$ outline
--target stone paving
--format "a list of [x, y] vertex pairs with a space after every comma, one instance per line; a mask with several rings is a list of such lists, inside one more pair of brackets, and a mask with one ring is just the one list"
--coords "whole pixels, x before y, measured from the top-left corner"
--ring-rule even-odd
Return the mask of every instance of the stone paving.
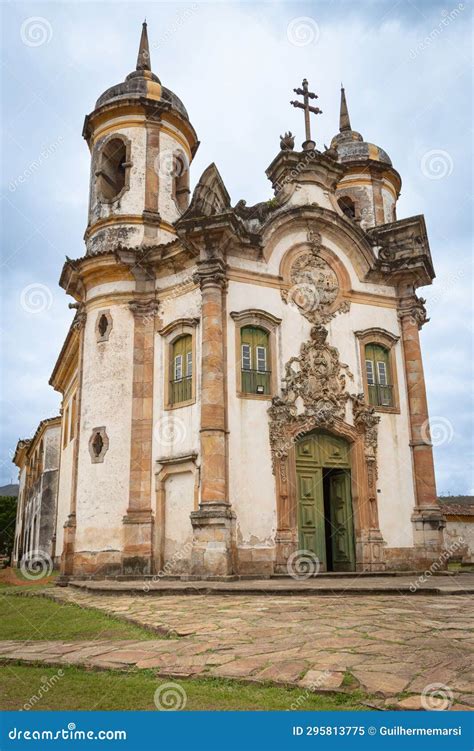
[[425, 707], [424, 693], [434, 703], [438, 694], [447, 695], [453, 709], [474, 708], [473, 623], [470, 597], [354, 596], [334, 597], [280, 596], [274, 593], [258, 596], [212, 595], [164, 595], [153, 597], [89, 593], [71, 588], [47, 591], [47, 596], [56, 600], [94, 608], [175, 637], [148, 641], [114, 642], [97, 640], [93, 642], [0, 642], [0, 660], [38, 661], [54, 664], [77, 664], [104, 669], [151, 668], [161, 675], [174, 677], [215, 676], [295, 685], [312, 690], [341, 690], [358, 686], [368, 693], [379, 697], [379, 703], [414, 709]]

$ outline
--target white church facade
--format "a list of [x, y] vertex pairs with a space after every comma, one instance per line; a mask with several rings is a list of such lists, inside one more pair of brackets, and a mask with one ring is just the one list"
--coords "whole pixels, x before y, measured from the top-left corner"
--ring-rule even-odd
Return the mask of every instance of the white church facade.
[[301, 150], [295, 150], [292, 134], [282, 136], [279, 152], [266, 171], [275, 198], [252, 206], [232, 202], [215, 164], [208, 166], [190, 196], [188, 172], [199, 143], [183, 103], [151, 72], [147, 32], [144, 24], [136, 69], [123, 82], [107, 90], [86, 118], [83, 133], [91, 153], [90, 201], [85, 256], [65, 262], [59, 284], [72, 299], [75, 315], [49, 382], [62, 398], [61, 417], [18, 446], [15, 458], [22, 476], [14, 560], [45, 544], [31, 527], [36, 512], [26, 512], [46, 470], [40, 448], [46, 436], [57, 445], [53, 546], [47, 547], [64, 577], [139, 577], [160, 574], [201, 578], [273, 575], [316, 559], [320, 571], [383, 571], [427, 567], [442, 551], [444, 520], [437, 498], [419, 332], [426, 319], [423, 301], [415, 292], [435, 277], [423, 216], [397, 219], [396, 206], [402, 182], [386, 152], [352, 129], [342, 90], [340, 127], [329, 148], [319, 152], [308, 130], [312, 95], [305, 80], [294, 104], [304, 109], [307, 132]]

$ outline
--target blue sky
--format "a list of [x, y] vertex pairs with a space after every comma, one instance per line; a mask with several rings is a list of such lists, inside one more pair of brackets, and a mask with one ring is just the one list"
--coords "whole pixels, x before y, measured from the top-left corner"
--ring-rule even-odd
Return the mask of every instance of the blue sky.
[[290, 129], [303, 141], [301, 114], [288, 105], [294, 89], [306, 75], [324, 113], [317, 118], [316, 142], [322, 148], [337, 131], [340, 81], [345, 85], [353, 128], [388, 152], [403, 181], [398, 218], [424, 213], [437, 275], [434, 285], [419, 292], [426, 298], [431, 321], [421, 333], [433, 431], [438, 489], [441, 493], [474, 493], [472, 466], [472, 267], [471, 244], [472, 187], [471, 6], [468, 2], [377, 1], [292, 3], [205, 3], [189, 1], [180, 3], [104, 2], [4, 2], [1, 8], [3, 18], [2, 99], [3, 116], [2, 179], [2, 284], [0, 329], [2, 345], [0, 484], [17, 477], [11, 459], [17, 438], [30, 436], [41, 419], [58, 413], [60, 398], [47, 383], [72, 317], [67, 297], [57, 284], [64, 258], [83, 256], [88, 197], [89, 153], [81, 134], [84, 115], [91, 111], [99, 94], [134, 69], [141, 23], [147, 17], [153, 70], [184, 101], [202, 144], [190, 171], [193, 185], [210, 162], [216, 162], [234, 202], [244, 197], [249, 204], [272, 197], [264, 171], [279, 150], [279, 134]]

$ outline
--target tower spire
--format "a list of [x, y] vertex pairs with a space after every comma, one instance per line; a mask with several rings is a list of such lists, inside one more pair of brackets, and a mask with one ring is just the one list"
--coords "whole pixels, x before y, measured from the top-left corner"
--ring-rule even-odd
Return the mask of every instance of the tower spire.
[[351, 126], [345, 94], [345, 90], [341, 82], [341, 93], [340, 116], [340, 121], [339, 128], [340, 132], [349, 131], [351, 130]]
[[151, 71], [150, 58], [149, 45], [147, 31], [147, 24], [145, 19], [142, 25], [142, 29], [139, 48], [136, 67], [136, 71]]

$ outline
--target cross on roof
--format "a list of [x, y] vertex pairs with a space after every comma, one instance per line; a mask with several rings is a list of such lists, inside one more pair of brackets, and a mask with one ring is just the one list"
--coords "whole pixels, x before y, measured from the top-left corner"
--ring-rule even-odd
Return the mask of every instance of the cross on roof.
[[309, 104], [309, 99], [317, 99], [318, 95], [308, 90], [308, 82], [305, 78], [302, 83], [302, 88], [297, 88], [293, 89], [296, 94], [303, 97], [303, 102], [295, 101], [289, 102], [295, 107], [303, 109], [305, 114], [305, 141], [303, 144], [303, 149], [310, 150], [314, 148], [316, 144], [311, 140], [310, 117], [310, 112], [321, 115], [322, 111], [319, 107], [314, 107]]

